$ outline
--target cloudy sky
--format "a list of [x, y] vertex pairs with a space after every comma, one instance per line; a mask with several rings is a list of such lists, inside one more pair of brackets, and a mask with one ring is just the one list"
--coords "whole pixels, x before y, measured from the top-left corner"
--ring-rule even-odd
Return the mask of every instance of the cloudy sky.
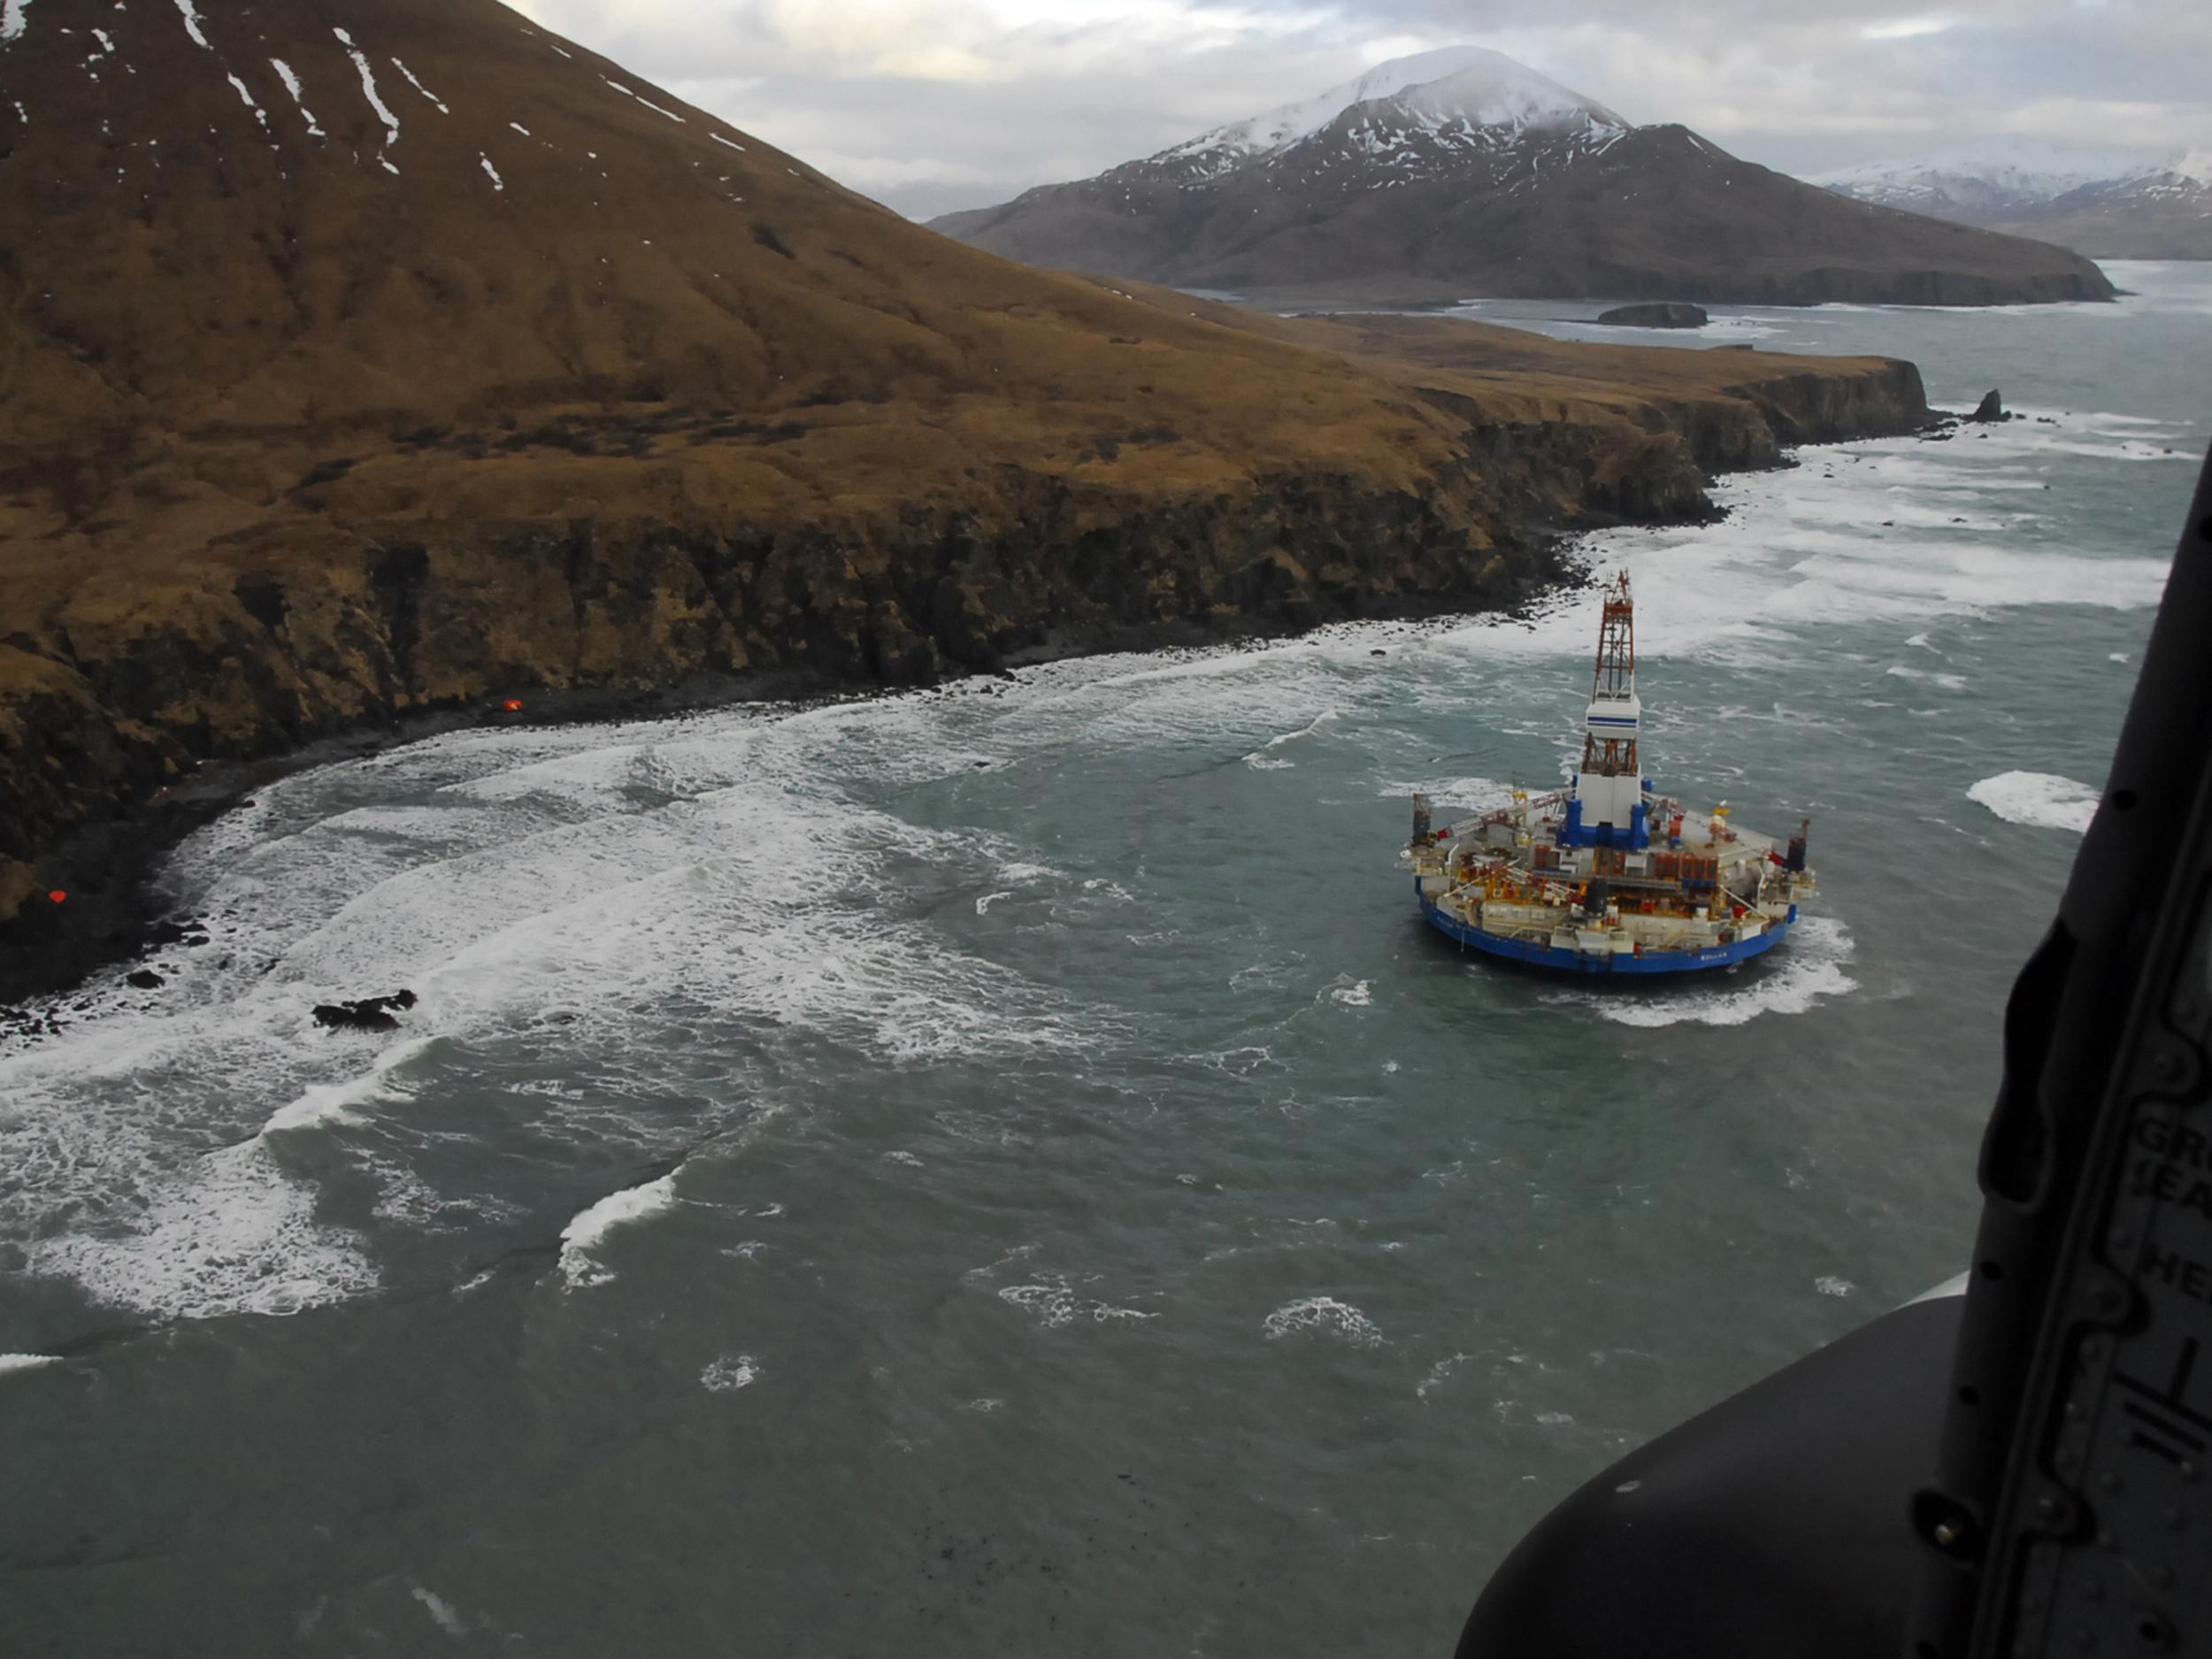
[[1394, 56], [1469, 42], [1503, 51], [1638, 121], [1681, 120], [1744, 157], [1791, 172], [1809, 172], [2015, 134], [2167, 151], [2212, 147], [2212, 6], [2202, 0], [1959, 0], [1923, 10], [1928, 0], [1379, 0], [1357, 6], [1318, 0], [516, 0], [524, 12], [900, 210], [918, 216], [1001, 201], [1035, 183], [1081, 177], [1271, 106], [1310, 96]]

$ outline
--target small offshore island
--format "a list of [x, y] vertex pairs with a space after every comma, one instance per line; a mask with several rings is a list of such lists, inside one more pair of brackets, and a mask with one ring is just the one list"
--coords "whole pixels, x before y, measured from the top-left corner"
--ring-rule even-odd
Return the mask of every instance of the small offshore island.
[[1595, 320], [1601, 325], [1672, 328], [1696, 328], [1705, 326], [1711, 320], [1703, 307], [1685, 302], [1653, 302], [1620, 306], [1601, 312]]
[[[373, 107], [346, 47], [301, 0], [204, 19], [208, 45], [141, 50], [88, 102], [77, 35], [89, 0], [45, 0], [6, 50], [25, 114], [0, 175], [0, 220], [21, 227], [4, 329], [16, 417], [0, 435], [0, 996], [63, 979], [115, 950], [145, 858], [243, 786], [202, 771], [511, 699], [657, 692], [779, 695], [921, 684], [1067, 653], [1300, 630], [1333, 620], [1510, 608], [1563, 575], [1559, 530], [1704, 515], [1713, 473], [1777, 465], [1787, 445], [1911, 432], [1932, 419], [1911, 364], [1574, 344], [1435, 317], [1275, 318], [1168, 291], [1026, 269], [918, 227], [606, 61], [572, 54], [490, 0], [362, 15], [351, 35], [375, 63], [398, 54], [443, 103]], [[315, 122], [273, 78], [250, 105], [224, 82], [229, 45], [238, 64], [280, 55], [316, 88]], [[99, 119], [141, 145], [110, 156], [77, 133]], [[527, 109], [527, 144], [503, 118]]]

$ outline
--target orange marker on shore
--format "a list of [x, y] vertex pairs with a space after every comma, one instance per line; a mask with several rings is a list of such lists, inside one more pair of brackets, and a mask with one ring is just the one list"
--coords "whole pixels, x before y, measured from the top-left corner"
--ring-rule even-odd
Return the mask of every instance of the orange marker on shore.
[[504, 702], [503, 706], [504, 711], [511, 712], [520, 712], [524, 706], [522, 700], [511, 698]]
[[58, 905], [65, 902], [68, 896], [65, 890], [58, 888], [49, 891], [48, 896], [50, 902]]

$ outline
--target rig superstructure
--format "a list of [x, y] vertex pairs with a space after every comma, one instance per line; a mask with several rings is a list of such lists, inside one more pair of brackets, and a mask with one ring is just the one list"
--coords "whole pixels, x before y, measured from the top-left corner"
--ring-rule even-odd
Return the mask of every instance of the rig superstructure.
[[1606, 587], [1582, 761], [1568, 788], [1538, 797], [1517, 787], [1507, 806], [1436, 829], [1427, 796], [1415, 795], [1412, 838], [1405, 853], [1425, 920], [1461, 945], [1505, 958], [1578, 973], [1666, 974], [1724, 967], [1763, 953], [1784, 940], [1816, 884], [1806, 860], [1809, 820], [1786, 843], [1736, 826], [1725, 802], [1701, 814], [1654, 790], [1639, 751], [1642, 705], [1636, 693], [1633, 606], [1624, 572]]

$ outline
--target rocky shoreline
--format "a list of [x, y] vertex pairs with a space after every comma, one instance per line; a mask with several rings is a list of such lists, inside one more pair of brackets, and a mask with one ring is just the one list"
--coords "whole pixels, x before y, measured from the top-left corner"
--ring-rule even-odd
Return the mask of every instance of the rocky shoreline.
[[1779, 465], [1790, 444], [1909, 432], [1930, 420], [1916, 371], [1905, 363], [1809, 367], [1762, 359], [1739, 395], [1647, 404], [1624, 419], [1563, 406], [1538, 419], [1502, 419], [1440, 386], [1423, 389], [1438, 408], [1468, 403], [1455, 462], [1417, 488], [1394, 488], [1365, 473], [1249, 478], [1226, 488], [1136, 493], [1007, 468], [967, 502], [809, 525], [621, 517], [546, 523], [494, 518], [434, 526], [365, 515], [319, 526], [314, 558], [285, 564], [234, 554], [216, 600], [168, 609], [95, 654], [88, 639], [63, 631], [53, 656], [0, 639], [0, 779], [19, 807], [0, 848], [0, 1004], [53, 996], [101, 967], [182, 936], [146, 876], [182, 836], [284, 772], [480, 721], [633, 718], [722, 703], [895, 690], [1065, 656], [1293, 634], [1330, 623], [1511, 610], [1569, 577], [1563, 534], [1618, 521], [1682, 521], [1711, 512], [1709, 474]]
[[[364, 758], [460, 730], [608, 725], [657, 720], [735, 706], [793, 710], [907, 695], [925, 686], [852, 687], [802, 674], [702, 674], [672, 687], [634, 690], [495, 687], [490, 695], [401, 716], [387, 725], [328, 736], [279, 756], [195, 764], [187, 778], [128, 813], [84, 829], [55, 849], [56, 861], [97, 872], [96, 887], [69, 894], [68, 927], [41, 930], [37, 910], [0, 926], [0, 1034], [59, 1031], [69, 1021], [71, 997], [97, 972], [198, 943], [201, 918], [179, 907], [156, 880], [162, 861], [194, 832], [253, 799], [257, 791], [302, 771]], [[1257, 649], [1347, 620], [1340, 618], [1302, 628], [1258, 626], [1229, 633], [1166, 625], [1118, 635], [1050, 636], [1011, 653], [997, 670], [957, 670], [933, 684], [994, 677], [1012, 681], [1023, 669], [1114, 652]], [[1568, 555], [1573, 537], [1545, 539], [1558, 566], [1520, 603], [1481, 612], [1510, 616], [1586, 580]], [[1448, 622], [1467, 611], [1447, 608], [1371, 615], [1363, 620]]]
[[0, 922], [0, 1032], [53, 1023], [63, 1011], [51, 1004], [97, 971], [191, 939], [194, 922], [150, 881], [163, 858], [188, 835], [277, 780], [302, 770], [365, 757], [457, 730], [491, 726], [574, 725], [652, 719], [734, 704], [802, 706], [881, 695], [1095, 654], [1263, 642], [1350, 619], [1409, 619], [1510, 610], [1571, 579], [1563, 535], [1534, 535], [1510, 557], [1511, 574], [1464, 589], [1362, 603], [1348, 591], [1316, 603], [1263, 574], [1250, 589], [1255, 609], [1234, 615], [1138, 620], [1109, 616], [1071, 626], [1029, 625], [990, 634], [959, 621], [927, 639], [879, 620], [874, 632], [829, 630], [822, 639], [793, 641], [818, 662], [751, 672], [722, 665], [691, 668], [671, 684], [557, 686], [526, 672], [489, 680], [471, 692], [384, 706], [287, 747], [290, 718], [272, 725], [270, 752], [178, 757], [174, 780], [142, 791], [121, 780], [113, 810], [58, 838], [36, 864], [44, 879], [70, 882], [59, 904], [38, 890], [15, 917]]

